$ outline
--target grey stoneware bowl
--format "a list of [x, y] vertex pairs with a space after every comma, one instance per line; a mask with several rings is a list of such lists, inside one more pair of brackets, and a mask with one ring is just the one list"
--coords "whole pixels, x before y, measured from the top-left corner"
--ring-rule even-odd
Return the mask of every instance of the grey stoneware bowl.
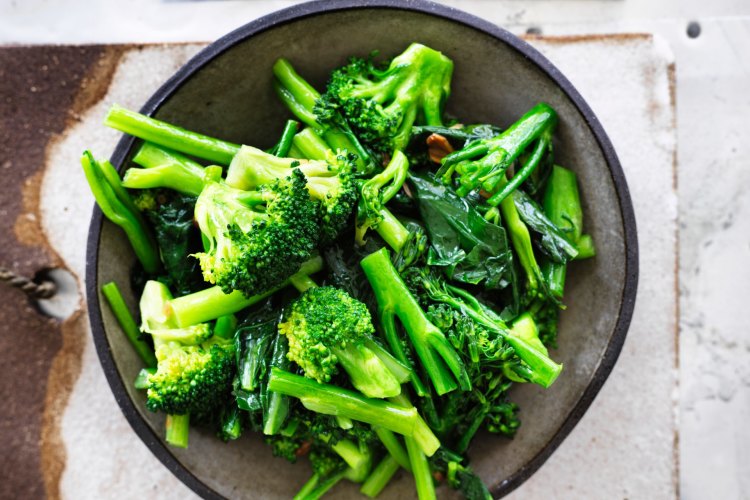
[[[521, 407], [522, 426], [513, 441], [494, 435], [479, 435], [470, 449], [471, 464], [498, 498], [515, 488], [541, 466], [582, 417], [612, 369], [621, 348], [631, 318], [637, 284], [637, 246], [635, 221], [626, 183], [615, 152], [594, 114], [568, 80], [530, 45], [498, 27], [471, 15], [426, 1], [348, 0], [301, 4], [251, 22], [207, 47], [170, 78], [140, 110], [146, 114], [229, 141], [267, 147], [274, 143], [288, 114], [273, 93], [271, 66], [278, 57], [289, 58], [300, 73], [320, 89], [331, 69], [345, 62], [350, 55], [366, 55], [376, 48], [384, 55], [395, 55], [416, 41], [442, 51], [456, 63], [448, 111], [461, 119], [507, 126], [537, 102], [544, 101], [556, 108], [560, 121], [556, 134], [556, 161], [578, 172], [584, 208], [586, 231], [593, 235], [598, 253], [594, 259], [574, 263], [566, 293], [567, 310], [560, 316], [559, 347], [552, 356], [566, 367], [556, 383], [546, 391], [530, 384], [513, 388], [512, 397]], [[192, 429], [189, 450], [170, 449], [164, 442], [164, 416], [146, 411], [143, 394], [132, 386], [141, 364], [100, 295], [100, 285], [113, 280], [120, 283], [133, 312], [137, 302], [128, 289], [129, 272], [135, 259], [123, 234], [95, 208], [90, 226], [87, 260], [87, 297], [93, 334], [100, 360], [118, 403], [134, 430], [165, 466], [198, 494], [207, 498], [290, 498], [310, 475], [307, 464], [292, 465], [273, 455], [258, 436], [250, 435], [225, 445], [207, 431]], [[414, 498], [412, 478], [401, 472], [381, 495], [385, 498]], [[113, 164], [123, 169], [138, 142], [124, 136], [112, 157]], [[341, 484], [329, 498], [355, 498], [355, 486]], [[454, 495], [444, 486], [438, 492], [447, 497]]]

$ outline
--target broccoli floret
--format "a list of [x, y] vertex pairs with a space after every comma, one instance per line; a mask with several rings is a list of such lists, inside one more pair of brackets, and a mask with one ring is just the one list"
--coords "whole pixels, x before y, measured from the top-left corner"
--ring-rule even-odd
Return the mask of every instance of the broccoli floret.
[[279, 324], [279, 332], [289, 338], [289, 349], [288, 358], [298, 364], [304, 371], [305, 375], [320, 382], [328, 382], [337, 371], [337, 365], [341, 364], [355, 387], [368, 397], [386, 398], [398, 395], [401, 389], [399, 381], [376, 352], [368, 346], [375, 331], [366, 305], [348, 295], [345, 291], [333, 287], [325, 286], [310, 289], [291, 305], [283, 322]]
[[326, 160], [304, 160], [276, 157], [251, 146], [242, 146], [239, 153], [235, 156], [227, 172], [227, 184], [232, 187], [245, 190], [254, 189], [291, 176], [293, 171], [298, 170], [303, 173], [311, 196], [319, 202], [322, 237], [325, 243], [334, 241], [349, 219], [358, 197], [356, 185], [352, 176], [352, 162], [346, 155], [336, 155], [329, 150]]
[[294, 170], [290, 178], [278, 180], [257, 190], [245, 191], [232, 188], [222, 183], [209, 182], [198, 198], [195, 209], [195, 217], [204, 236], [209, 240], [210, 246], [207, 251], [194, 255], [199, 259], [205, 279], [217, 285], [228, 294], [237, 289], [249, 297], [274, 288], [298, 271], [302, 263], [310, 258], [318, 243], [320, 230], [317, 220], [317, 207], [307, 191], [305, 178], [301, 172]]
[[450, 94], [450, 85], [453, 69], [453, 62], [441, 53], [423, 45], [414, 43], [401, 54], [393, 59], [386, 69], [378, 69], [371, 60], [352, 58], [350, 63], [334, 72], [326, 91], [316, 103], [315, 114], [321, 123], [328, 123], [340, 112], [360, 139], [375, 150], [386, 153], [402, 149], [408, 144], [413, 125], [418, 122], [433, 126], [442, 126], [442, 113], [444, 102]]
[[149, 377], [149, 385], [147, 395], [147, 407], [152, 411], [162, 410], [169, 414], [183, 414], [188, 413], [200, 416], [208, 415], [217, 408], [227, 399], [235, 369], [234, 362], [234, 351], [231, 343], [217, 341], [200, 345], [187, 346], [176, 342], [168, 342], [156, 348], [157, 370], [155, 374]]

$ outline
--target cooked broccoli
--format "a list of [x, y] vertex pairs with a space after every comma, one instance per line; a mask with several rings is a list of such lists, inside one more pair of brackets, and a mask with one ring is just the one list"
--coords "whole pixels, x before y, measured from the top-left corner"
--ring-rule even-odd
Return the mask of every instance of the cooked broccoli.
[[317, 223], [317, 207], [307, 191], [305, 178], [301, 172], [294, 170], [290, 178], [280, 180], [254, 191], [244, 191], [232, 188], [222, 183], [209, 182], [197, 200], [195, 210], [195, 218], [203, 234], [209, 240], [210, 246], [207, 251], [194, 255], [199, 258], [205, 279], [219, 286], [227, 293], [238, 290], [249, 296], [265, 292], [281, 284], [299, 269], [301, 264], [311, 257], [319, 239], [319, 227]]
[[334, 241], [348, 221], [357, 199], [357, 188], [351, 174], [352, 164], [348, 157], [341, 155], [337, 156], [328, 150], [327, 160], [304, 160], [276, 157], [251, 146], [243, 146], [233, 160], [228, 169], [226, 183], [231, 187], [244, 190], [251, 190], [291, 176], [295, 169], [303, 173], [311, 196], [320, 203], [321, 232], [325, 242]]
[[[152, 335], [154, 339], [157, 367], [156, 373], [148, 375], [147, 408], [153, 411], [165, 411], [169, 416], [189, 415], [200, 420], [208, 419], [228, 398], [235, 367], [234, 344], [228, 340], [210, 336], [210, 327], [205, 324], [178, 330], [165, 313], [165, 305], [172, 295], [165, 285], [156, 281], [148, 281], [141, 297], [140, 304], [142, 323], [141, 330]], [[187, 445], [187, 436], [168, 426], [168, 441], [179, 446]], [[182, 422], [188, 416], [171, 423]], [[175, 428], [183, 428], [187, 431], [186, 424]]]
[[375, 330], [367, 307], [341, 290], [332, 286], [310, 288], [288, 308], [283, 322], [279, 324], [279, 332], [289, 339], [289, 358], [300, 366], [307, 376], [321, 382], [328, 382], [337, 371], [337, 365], [341, 364], [355, 387], [368, 397], [382, 398], [396, 396], [401, 390], [399, 381], [386, 365], [370, 347]]
[[332, 75], [326, 91], [316, 103], [315, 114], [319, 122], [330, 123], [340, 112], [354, 131], [363, 142], [379, 152], [391, 154], [395, 150], [402, 150], [408, 144], [413, 125], [418, 122], [432, 126], [442, 126], [442, 112], [445, 101], [450, 94], [450, 85], [453, 69], [453, 62], [441, 53], [423, 45], [414, 43], [392, 60], [386, 69], [378, 69], [371, 60], [352, 58], [349, 64], [335, 71]]
[[[369, 255], [361, 261], [361, 265], [375, 293], [379, 307], [381, 325], [384, 331], [387, 342], [398, 359], [405, 364], [410, 363], [397, 332], [395, 319], [398, 318], [406, 331], [412, 346], [423, 367], [439, 395], [445, 394], [459, 387], [464, 391], [471, 390], [471, 385], [463, 363], [456, 351], [445, 336], [427, 317], [392, 264], [387, 250], [384, 248]], [[413, 372], [412, 381], [419, 395], [423, 395], [426, 391], [416, 372]]]

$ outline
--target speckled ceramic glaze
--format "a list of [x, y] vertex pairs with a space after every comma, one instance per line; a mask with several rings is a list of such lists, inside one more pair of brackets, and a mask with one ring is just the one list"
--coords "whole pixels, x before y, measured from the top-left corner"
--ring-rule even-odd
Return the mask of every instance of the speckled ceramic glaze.
[[[443, 52], [456, 63], [448, 111], [463, 120], [508, 125], [539, 100], [553, 105], [560, 117], [555, 146], [556, 161], [578, 172], [585, 214], [585, 230], [595, 238], [598, 254], [595, 259], [573, 263], [565, 295], [568, 308], [561, 316], [558, 350], [552, 356], [566, 366], [558, 380], [549, 391], [530, 385], [513, 388], [512, 397], [521, 405], [523, 425], [514, 440], [480, 434], [469, 451], [473, 466], [498, 497], [510, 491], [537, 470], [581, 418], [609, 374], [620, 351], [632, 313], [637, 281], [637, 245], [634, 216], [625, 180], [613, 148], [590, 108], [562, 74], [532, 47], [502, 29], [464, 13], [424, 1], [381, 1], [315, 2], [280, 11], [246, 25], [209, 46], [175, 74], [142, 108], [143, 112], [184, 127], [235, 142], [267, 147], [275, 142], [288, 114], [273, 94], [271, 66], [278, 57], [288, 58], [302, 75], [321, 88], [330, 70], [346, 61], [349, 55], [366, 55], [376, 48], [386, 55], [399, 54], [410, 42], [420, 42]], [[170, 470], [203, 497], [260, 498], [290, 498], [310, 474], [307, 465], [293, 465], [274, 457], [258, 436], [246, 436], [226, 445], [207, 432], [192, 430], [189, 450], [170, 449], [163, 443], [163, 416], [146, 411], [143, 393], [135, 390], [132, 383], [142, 365], [107, 307], [101, 307], [100, 284], [113, 280], [125, 285], [134, 257], [123, 234], [95, 208], [90, 229], [87, 268], [87, 296], [92, 329], [101, 362], [117, 401], [136, 433]], [[413, 498], [413, 485], [407, 474], [402, 474], [382, 493], [386, 498]], [[126, 136], [119, 144], [111, 161], [120, 168], [127, 161], [137, 143]], [[330, 498], [351, 498], [356, 490], [349, 484], [337, 486]], [[128, 294], [126, 298], [135, 311], [136, 299]], [[442, 496], [451, 494], [441, 487]]]

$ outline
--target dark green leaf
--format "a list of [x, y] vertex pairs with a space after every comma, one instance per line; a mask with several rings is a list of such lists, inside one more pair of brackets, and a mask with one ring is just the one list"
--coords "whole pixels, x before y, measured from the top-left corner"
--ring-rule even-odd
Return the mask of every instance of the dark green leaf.
[[578, 252], [575, 246], [569, 242], [562, 230], [555, 225], [544, 213], [540, 206], [522, 191], [516, 190], [513, 194], [513, 199], [521, 219], [537, 237], [533, 240], [542, 252], [555, 262], [564, 263], [576, 256]]
[[413, 175], [411, 179], [419, 206], [420, 212], [430, 238], [431, 244], [427, 260], [428, 265], [442, 267], [450, 279], [470, 284], [479, 284], [488, 289], [501, 289], [507, 287], [513, 278], [512, 267], [512, 256], [504, 229], [484, 219], [479, 212], [450, 188], [425, 175]]

